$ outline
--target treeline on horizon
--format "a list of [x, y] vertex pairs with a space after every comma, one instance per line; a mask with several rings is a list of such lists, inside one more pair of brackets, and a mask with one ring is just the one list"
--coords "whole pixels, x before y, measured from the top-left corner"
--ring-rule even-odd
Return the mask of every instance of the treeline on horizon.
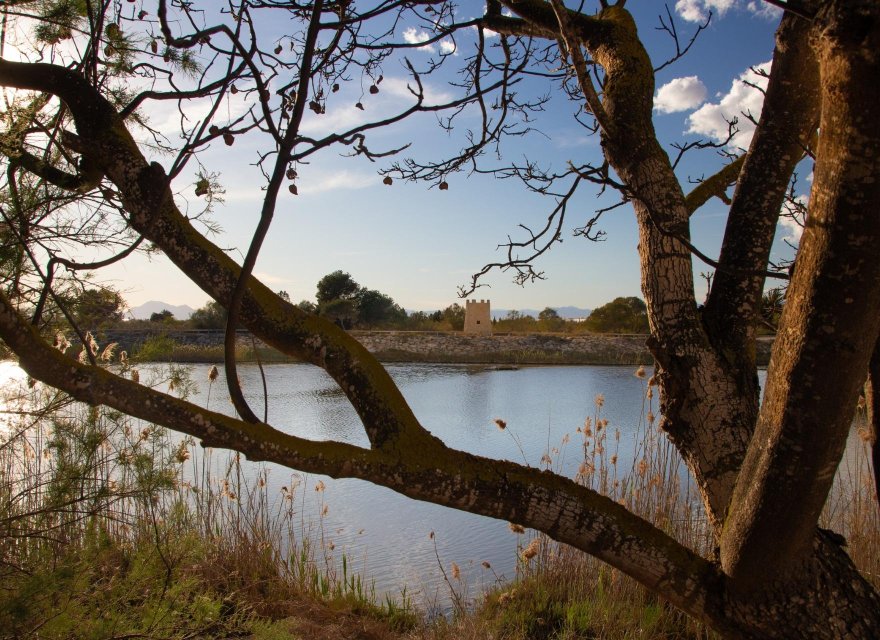
[[[338, 270], [323, 277], [317, 284], [315, 301], [305, 299], [296, 304], [302, 310], [329, 318], [345, 329], [403, 330], [416, 331], [462, 331], [464, 326], [465, 310], [461, 304], [454, 303], [441, 310], [408, 312], [387, 294], [360, 285], [348, 273]], [[555, 309], [547, 307], [535, 316], [510, 310], [504, 318], [493, 319], [493, 330], [497, 332], [614, 333], [647, 334], [649, 330], [645, 303], [639, 297], [619, 297], [591, 311], [587, 318], [576, 321], [560, 317]], [[150, 328], [158, 324], [183, 330], [221, 330], [225, 328], [226, 310], [216, 302], [212, 301], [193, 312], [188, 320], [177, 319], [169, 310], [153, 313], [148, 320], [126, 320], [127, 304], [121, 294], [109, 288], [85, 289], [72, 306], [74, 319], [82, 330], [104, 330], [114, 328]], [[763, 331], [774, 331], [785, 297], [777, 290], [769, 290], [764, 296]], [[283, 290], [278, 293], [290, 302], [290, 296]]]

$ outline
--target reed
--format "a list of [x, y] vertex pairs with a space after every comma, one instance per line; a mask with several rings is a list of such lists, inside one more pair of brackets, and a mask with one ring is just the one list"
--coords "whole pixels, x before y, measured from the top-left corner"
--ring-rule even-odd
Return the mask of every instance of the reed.
[[[0, 638], [194, 637], [333, 638], [368, 628], [374, 638], [421, 638], [428, 640], [624, 638], [711, 639], [712, 634], [621, 573], [576, 550], [515, 525], [517, 568], [514, 581], [503, 584], [487, 562], [482, 568], [489, 590], [470, 585], [465, 571], [437, 557], [453, 602], [452, 615], [419, 614], [404, 590], [400, 599], [377, 595], [373, 585], [352, 567], [352, 559], [336, 549], [324, 531], [325, 496], [318, 482], [318, 518], [306, 513], [301, 481], [295, 473], [273, 496], [265, 467], [245, 478], [239, 456], [197, 448], [192, 441], [106, 409], [87, 407], [27, 380], [4, 400], [6, 410], [0, 449]], [[540, 461], [523, 460], [559, 472], [573, 467], [562, 463], [575, 456], [575, 480], [620, 502], [698, 552], [709, 555], [713, 542], [710, 527], [680, 457], [656, 425], [656, 388], [640, 366], [635, 375], [644, 380], [644, 402], [634, 450], [621, 445], [621, 432], [603, 416], [604, 396], [596, 396], [592, 415], [554, 446], [549, 444]], [[880, 527], [871, 470], [864, 422], [855, 429], [820, 525], [844, 535], [852, 560], [874, 585], [880, 583]], [[141, 382], [185, 394], [192, 383], [180, 369], [148, 367], [142, 373], [125, 359], [113, 364]], [[496, 419], [499, 437], [512, 437], [524, 459], [526, 450], [504, 420]], [[434, 613], [445, 610], [434, 602]], [[212, 370], [209, 386], [218, 378]]]
[[[0, 638], [227, 637], [252, 634], [256, 637], [294, 637], [297, 617], [352, 616], [377, 630], [377, 637], [390, 637], [394, 629], [412, 628], [417, 620], [410, 602], [378, 598], [371, 584], [351, 569], [351, 561], [320, 542], [322, 531], [304, 531], [296, 497], [299, 481], [294, 474], [278, 495], [270, 495], [264, 468], [251, 483], [243, 479], [239, 456], [218, 457], [211, 451], [194, 451], [194, 442], [106, 409], [87, 407], [36, 385], [25, 384], [5, 400], [6, 416], [0, 450]], [[142, 383], [185, 391], [189, 382], [179, 370], [165, 369], [163, 375], [143, 374]]]
[[[519, 536], [517, 574], [512, 583], [498, 584], [473, 604], [468, 614], [437, 622], [428, 635], [433, 639], [572, 640], [578, 638], [639, 639], [709, 639], [717, 636], [618, 571], [588, 555], [512, 524], [510, 529]], [[544, 453], [540, 464], [559, 473], [567, 447], [577, 446], [579, 459], [575, 480], [619, 502], [704, 556], [710, 554], [714, 543], [711, 529], [695, 487], [676, 450], [656, 426], [656, 387], [641, 366], [635, 374], [645, 380], [644, 402], [631, 463], [624, 468], [620, 461], [620, 432], [603, 417], [604, 396], [595, 397], [594, 412], [575, 432]], [[880, 528], [864, 416], [861, 410], [853, 435], [820, 524], [844, 536], [850, 556], [863, 574], [876, 585], [880, 583]]]

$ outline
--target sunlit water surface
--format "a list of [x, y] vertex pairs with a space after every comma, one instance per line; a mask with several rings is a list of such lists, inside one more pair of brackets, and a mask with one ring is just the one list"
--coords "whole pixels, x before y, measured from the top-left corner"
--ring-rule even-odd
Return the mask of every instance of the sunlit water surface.
[[[644, 427], [646, 379], [635, 377], [635, 367], [593, 366], [553, 367], [526, 367], [516, 370], [500, 370], [486, 366], [405, 364], [388, 366], [388, 370], [423, 425], [450, 446], [480, 455], [542, 466], [542, 457], [549, 453], [553, 468], [573, 477], [581, 460], [577, 430], [588, 417], [597, 417], [597, 396], [604, 396], [599, 416], [608, 420], [608, 449], [617, 449], [619, 469], [630, 469], [637, 430]], [[518, 537], [509, 530], [507, 523], [405, 498], [390, 490], [357, 480], [311, 476], [304, 479], [298, 497], [305, 521], [321, 526], [325, 543], [348, 555], [381, 592], [398, 592], [404, 587], [420, 601], [445, 600], [445, 588], [435, 549], [447, 571], [455, 561], [473, 593], [500, 577], [514, 577]], [[289, 433], [317, 440], [335, 440], [366, 447], [368, 442], [359, 419], [335, 383], [321, 369], [304, 365], [267, 365], [269, 423]], [[208, 387], [208, 366], [195, 366], [191, 373], [200, 390], [189, 399], [217, 411], [232, 412], [223, 375]], [[255, 411], [262, 416], [262, 389], [257, 367], [244, 365], [238, 370], [244, 391]], [[269, 464], [269, 492], [277, 494], [292, 482], [289, 470]], [[318, 480], [327, 487], [321, 494], [313, 489]], [[503, 419], [508, 426], [502, 432], [494, 420]], [[493, 569], [487, 571], [481, 563], [488, 562]], [[561, 444], [568, 433], [571, 442]], [[326, 505], [326, 516], [318, 516]]]
[[[623, 473], [632, 467], [635, 446], [646, 425], [648, 410], [659, 411], [645, 396], [650, 367], [640, 379], [632, 366], [525, 367], [515, 370], [469, 365], [398, 364], [386, 367], [423, 425], [451, 447], [492, 458], [507, 459], [537, 467], [547, 466], [546, 453], [553, 469], [572, 477], [581, 461], [579, 429], [587, 417], [608, 419], [607, 446]], [[303, 475], [284, 467], [242, 462], [241, 477], [252, 485], [261, 471], [266, 470], [268, 496], [281, 501], [283, 487], [295, 487], [296, 534], [306, 531], [338, 560], [345, 553], [354, 568], [375, 584], [376, 592], [397, 594], [403, 589], [420, 604], [448, 601], [448, 595], [439, 566], [448, 569], [454, 561], [462, 570], [461, 582], [472, 596], [499, 578], [510, 579], [515, 573], [517, 544], [523, 541], [503, 522], [405, 498], [387, 489], [363, 481]], [[365, 447], [369, 445], [360, 421], [341, 391], [323, 370], [304, 364], [266, 365], [269, 423], [294, 435], [317, 440], [335, 440]], [[188, 400], [218, 412], [233, 413], [222, 371], [214, 383], [209, 382], [210, 365], [193, 365], [189, 373], [196, 386]], [[256, 365], [240, 365], [239, 374], [246, 396], [258, 415], [262, 415], [263, 391]], [[27, 385], [27, 376], [11, 362], [0, 362], [0, 383], [7, 392]], [[228, 452], [214, 452], [215, 482], [227, 467]], [[192, 468], [199, 468], [202, 448], [194, 446]], [[142, 379], [160, 369], [157, 365], [143, 368]], [[8, 405], [5, 419], [14, 419], [15, 407]], [[498, 418], [507, 424], [505, 431], [496, 426]], [[314, 491], [323, 482], [324, 491]]]

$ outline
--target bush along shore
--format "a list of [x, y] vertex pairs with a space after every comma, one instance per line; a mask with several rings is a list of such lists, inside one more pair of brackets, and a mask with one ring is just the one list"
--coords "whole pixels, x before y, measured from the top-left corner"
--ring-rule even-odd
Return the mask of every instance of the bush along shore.
[[[630, 365], [651, 364], [652, 358], [645, 344], [647, 336], [641, 335], [598, 334], [511, 333], [488, 336], [467, 335], [460, 332], [374, 331], [351, 331], [352, 335], [383, 362], [470, 363], [476, 364], [537, 365], [565, 364], [570, 365]], [[122, 348], [142, 360], [184, 362], [219, 362], [223, 360], [223, 333], [219, 331], [174, 331], [162, 332], [117, 330], [100, 333], [98, 338], [102, 343], [115, 342]], [[237, 357], [240, 361], [289, 362], [294, 360], [254, 339], [248, 332], [241, 331], [238, 337]], [[768, 361], [771, 341], [759, 341], [759, 362]]]
[[[582, 553], [512, 524], [509, 529], [518, 537], [516, 577], [510, 582], [497, 581], [486, 593], [475, 590], [459, 567], [437, 555], [437, 570], [446, 581], [449, 606], [415, 602], [403, 591], [399, 597], [377, 596], [368, 578], [350, 570], [355, 559], [341, 556], [323, 536], [321, 513], [315, 514], [317, 528], [305, 529], [295, 472], [277, 495], [270, 495], [264, 471], [244, 473], [240, 456], [207, 449], [196, 454], [196, 443], [106, 409], [85, 406], [24, 380], [5, 389], [7, 411], [0, 449], [0, 638], [46, 639], [136, 638], [223, 638], [347, 640], [457, 640], [695, 639], [716, 637], [625, 576]], [[617, 462], [621, 436], [603, 416], [604, 396], [596, 396], [593, 412], [534, 463], [558, 472], [560, 459], [574, 455], [580, 462], [574, 479], [620, 502], [697, 551], [708, 552], [711, 537], [701, 503], [684, 477], [679, 456], [656, 427], [654, 383], [640, 367], [634, 374], [645, 381], [645, 397], [632, 464], [625, 468]], [[841, 466], [821, 524], [843, 536], [855, 565], [872, 582], [880, 577], [880, 521], [874, 500], [867, 436], [861, 428]], [[166, 368], [144, 384], [160, 384], [184, 392], [192, 383], [181, 370]], [[519, 434], [497, 419], [498, 437], [519, 439]], [[482, 571], [491, 576], [494, 568], [483, 562]]]

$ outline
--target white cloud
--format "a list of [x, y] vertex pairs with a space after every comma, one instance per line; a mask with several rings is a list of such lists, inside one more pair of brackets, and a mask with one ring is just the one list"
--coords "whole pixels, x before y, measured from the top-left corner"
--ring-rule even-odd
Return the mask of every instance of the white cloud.
[[270, 285], [281, 284], [292, 282], [292, 280], [288, 278], [281, 277], [265, 272], [259, 272], [252, 274], [264, 284]]
[[[317, 137], [322, 137], [334, 132], [346, 132], [357, 126], [364, 124], [372, 120], [380, 119], [388, 114], [384, 111], [380, 113], [370, 112], [356, 108], [354, 104], [348, 104], [331, 107], [323, 114], [315, 114], [310, 110], [305, 113], [300, 128], [302, 134]], [[373, 106], [369, 104], [368, 108]]]
[[[426, 41], [431, 38], [431, 34], [428, 32], [423, 30], [419, 30], [414, 27], [410, 27], [405, 29], [402, 35], [405, 42], [409, 44], [418, 44]], [[431, 53], [436, 52], [436, 47], [430, 43], [419, 48], [422, 50]]]
[[[356, 190], [381, 184], [381, 178], [376, 174], [343, 170], [302, 175], [295, 180], [299, 197], [311, 196], [331, 191]], [[242, 204], [262, 202], [265, 196], [265, 191], [261, 184], [257, 186], [235, 186], [228, 188], [224, 194], [224, 201]], [[288, 197], [286, 182], [282, 192], [282, 199]]]
[[[402, 37], [406, 43], [415, 45], [425, 42], [434, 37], [430, 32], [413, 27], [409, 27], [403, 31]], [[451, 54], [455, 55], [456, 47], [455, 43], [450, 39], [444, 39], [439, 42], [439, 49], [440, 53], [446, 55]], [[421, 51], [432, 54], [437, 53], [438, 48], [435, 42], [430, 44], [425, 44], [417, 49]]]
[[746, 8], [749, 12], [759, 17], [769, 20], [774, 20], [779, 18], [783, 12], [782, 8], [760, 1], [749, 1]]
[[710, 11], [715, 15], [722, 16], [736, 4], [736, 0], [677, 0], [675, 7], [676, 12], [685, 20], [693, 22], [702, 22], [706, 20]]
[[554, 134], [552, 138], [557, 148], [562, 149], [582, 148], [587, 146], [594, 147], [598, 145], [598, 136], [585, 135], [569, 131], [563, 131], [558, 134]]
[[[328, 102], [326, 113], [316, 114], [309, 110], [305, 113], [301, 128], [303, 134], [317, 138], [333, 133], [342, 133], [361, 125], [390, 117], [408, 108], [416, 102], [416, 98], [407, 87], [408, 82], [413, 82], [403, 78], [385, 77], [382, 83], [378, 85], [380, 93], [367, 95], [360, 99], [364, 109], [357, 108], [354, 103], [356, 97], [346, 104]], [[431, 84], [422, 82], [425, 95], [425, 104], [430, 105], [442, 104], [454, 99], [451, 93], [438, 89]]]
[[[402, 98], [414, 102], [416, 98], [407, 86], [412, 86], [414, 90], [417, 89], [415, 82], [402, 78], [386, 78], [381, 85], [381, 90], [397, 98]], [[429, 83], [423, 81], [422, 86], [425, 96], [425, 103], [431, 105], [440, 104], [451, 101], [454, 96], [450, 92], [441, 90]]]
[[456, 45], [451, 39], [445, 39], [440, 42], [440, 52], [443, 54], [456, 54]]
[[313, 181], [306, 178], [298, 183], [300, 187], [300, 193], [305, 196], [314, 195], [328, 191], [351, 190], [361, 189], [381, 184], [381, 180], [376, 174], [352, 172], [347, 170], [342, 170], [333, 173], [321, 174], [320, 178]]
[[[788, 207], [784, 206], [778, 221], [778, 226], [782, 239], [796, 245], [799, 243], [803, 230], [804, 221], [800, 211], [793, 211], [794, 207]], [[796, 202], [806, 208], [809, 201], [809, 195], [800, 195], [795, 197]], [[793, 212], [796, 217], [791, 217]]]
[[[718, 102], [705, 104], [689, 116], [687, 132], [702, 135], [721, 143], [728, 138], [728, 121], [737, 118], [737, 131], [729, 146], [748, 149], [754, 130], [754, 124], [742, 114], [750, 114], [754, 119], [759, 119], [763, 101], [763, 93], [749, 84], [763, 88], [767, 87], [767, 80], [750, 69], [734, 80], [728, 93], [719, 97]], [[771, 63], [767, 62], [755, 66], [769, 72]]]
[[764, 2], [751, 0], [747, 2], [740, 0], [677, 0], [675, 7], [676, 12], [685, 20], [692, 22], [704, 22], [711, 11], [715, 17], [723, 17], [729, 10], [734, 9], [747, 12], [761, 18], [770, 20], [779, 18], [782, 13], [782, 9]]
[[661, 113], [670, 113], [694, 109], [704, 102], [707, 96], [707, 89], [696, 75], [674, 79], [660, 87], [654, 101], [654, 108]]

